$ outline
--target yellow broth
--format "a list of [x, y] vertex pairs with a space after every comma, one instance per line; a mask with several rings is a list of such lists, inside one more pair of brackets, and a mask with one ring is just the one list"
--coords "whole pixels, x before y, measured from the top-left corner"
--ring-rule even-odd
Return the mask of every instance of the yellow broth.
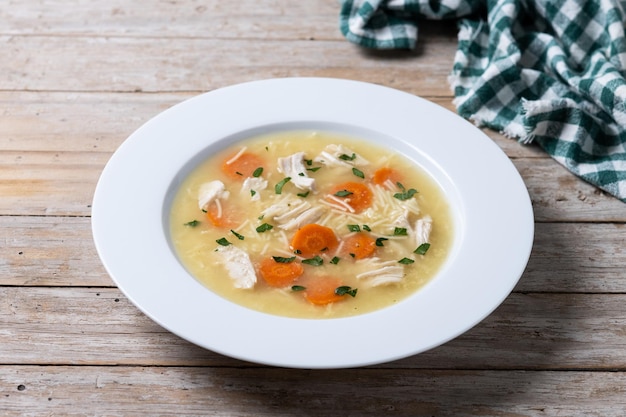
[[[209, 289], [222, 297], [249, 308], [271, 314], [299, 318], [334, 318], [366, 313], [398, 303], [426, 284], [437, 272], [445, 261], [453, 240], [453, 227], [449, 205], [441, 189], [431, 177], [407, 158], [391, 150], [362, 140], [326, 132], [296, 131], [271, 134], [244, 140], [212, 156], [197, 167], [182, 183], [173, 200], [170, 225], [171, 239], [179, 260], [192, 275]], [[304, 276], [280, 289], [266, 284], [258, 272], [260, 262], [267, 257], [296, 258], [293, 262], [306, 260], [289, 246], [295, 230], [283, 230], [280, 223], [261, 215], [269, 206], [302, 200], [324, 213], [316, 222], [332, 228], [341, 240], [358, 229], [378, 239], [373, 257], [358, 260], [349, 255], [334, 253], [321, 253], [321, 265], [303, 264]], [[364, 183], [373, 191], [374, 201], [369, 209], [361, 213], [351, 213], [328, 204], [329, 189], [345, 180]], [[264, 163], [259, 178], [267, 181], [267, 188], [259, 191], [242, 190], [242, 179], [228, 177], [222, 170], [222, 164], [243, 150], [259, 156]], [[227, 242], [247, 252], [257, 275], [256, 285], [248, 289], [236, 288], [218, 250]], [[323, 306], [311, 304], [305, 298], [300, 284], [325, 275], [341, 278], [342, 286], [357, 290], [355, 295], [345, 294], [339, 301]], [[218, 227], [212, 224], [205, 210], [199, 209], [198, 196], [201, 185], [214, 180], [222, 181], [229, 196], [221, 200], [224, 215], [235, 217], [235, 226]], [[276, 186], [287, 177], [277, 169], [277, 160], [304, 150], [308, 177], [315, 178], [315, 190], [308, 193], [296, 187], [293, 181], [285, 182], [278, 195]], [[418, 246], [413, 236], [403, 236], [403, 231], [394, 217], [408, 203], [413, 211], [406, 215], [411, 224], [428, 215], [432, 220], [432, 229], [428, 239], [429, 247], [425, 255], [414, 253]], [[403, 267], [402, 281], [378, 286], [371, 286], [371, 277], [361, 278], [356, 276], [375, 269], [385, 262]], [[348, 166], [330, 166], [314, 160], [329, 146], [339, 144], [354, 153], [345, 156]], [[372, 174], [382, 167], [391, 167], [403, 177], [399, 184], [375, 185], [371, 183]], [[412, 189], [417, 191], [404, 202], [393, 196]], [[367, 160], [368, 165], [351, 166], [354, 155]], [[263, 224], [271, 225], [272, 229], [260, 232], [256, 229]]]

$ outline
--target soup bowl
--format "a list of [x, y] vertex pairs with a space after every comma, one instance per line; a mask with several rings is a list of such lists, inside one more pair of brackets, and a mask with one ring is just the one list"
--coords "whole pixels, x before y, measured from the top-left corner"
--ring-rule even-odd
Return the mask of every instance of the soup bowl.
[[[356, 81], [320, 78], [288, 78], [256, 81], [217, 89], [182, 102], [154, 117], [132, 134], [110, 158], [97, 184], [92, 207], [92, 229], [96, 248], [106, 270], [124, 295], [148, 316], [169, 331], [197, 345], [234, 358], [262, 364], [296, 368], [339, 368], [361, 366], [391, 361], [424, 352], [449, 341], [481, 322], [509, 295], [525, 269], [532, 246], [534, 230], [533, 212], [528, 193], [517, 170], [498, 146], [479, 129], [455, 114], [422, 98], [390, 88]], [[293, 130], [318, 130], [356, 137], [400, 152], [428, 173], [441, 188], [449, 203], [455, 233], [450, 251], [441, 269], [425, 286], [397, 304], [365, 314], [333, 319], [297, 319], [258, 312], [220, 297], [191, 276], [176, 256], [169, 234], [171, 201], [185, 177], [199, 164], [220, 149], [253, 136]]]

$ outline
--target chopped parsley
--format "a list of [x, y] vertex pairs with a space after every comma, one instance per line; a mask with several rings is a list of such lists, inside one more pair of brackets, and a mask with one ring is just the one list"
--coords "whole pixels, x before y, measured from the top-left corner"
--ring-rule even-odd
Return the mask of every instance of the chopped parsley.
[[338, 257], [336, 256], [331, 259], [330, 263], [336, 265], [340, 262], [341, 259]]
[[426, 253], [430, 247], [431, 246], [430, 243], [422, 243], [415, 249], [414, 253], [419, 254], [417, 255], [422, 255], [426, 254]]
[[291, 177], [286, 177], [275, 185], [275, 193], [277, 194], [281, 194], [282, 192], [283, 187], [291, 180]]
[[222, 246], [227, 246], [231, 245], [231, 242], [230, 242], [224, 237], [221, 238], [216, 240], [217, 243]]
[[396, 227], [395, 226], [394, 232], [394, 236], [406, 236], [408, 235], [407, 230], [406, 228]]
[[296, 258], [295, 256], [293, 257], [287, 257], [273, 256], [274, 261], [278, 263], [289, 263], [293, 262]]
[[352, 153], [352, 155], [341, 154], [339, 157], [339, 159], [346, 161], [352, 161], [356, 159], [356, 154], [354, 153]]
[[262, 233], [270, 230], [274, 227], [272, 225], [267, 223], [264, 223], [262, 224], [256, 228], [256, 230], [258, 233]]
[[352, 169], [353, 174], [358, 177], [364, 179], [365, 177], [364, 173], [360, 170], [354, 167]]
[[341, 286], [337, 288], [334, 290], [335, 294], [340, 296], [347, 295], [354, 297], [356, 296], [358, 289], [354, 288], [354, 289], [349, 286]]
[[334, 195], [338, 197], [346, 197], [353, 194], [353, 192], [346, 190], [339, 190], [341, 191], [337, 191]]
[[401, 192], [397, 193], [394, 194], [394, 198], [398, 199], [402, 201], [408, 200], [414, 196], [418, 191], [412, 188], [407, 190], [399, 181], [395, 184], [400, 188]]
[[305, 264], [315, 266], [321, 266], [323, 263], [323, 259], [319, 256], [314, 256], [316, 257], [302, 260], [302, 263]]
[[232, 230], [230, 230], [232, 234], [236, 236], [239, 240], [244, 240], [245, 238], [244, 236], [231, 229]]

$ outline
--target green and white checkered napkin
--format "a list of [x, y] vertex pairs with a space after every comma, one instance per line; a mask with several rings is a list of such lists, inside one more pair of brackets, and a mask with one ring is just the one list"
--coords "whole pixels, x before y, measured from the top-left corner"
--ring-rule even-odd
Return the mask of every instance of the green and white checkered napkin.
[[517, 0], [441, 0], [343, 0], [340, 16], [340, 28], [348, 40], [368, 48], [414, 48], [417, 40], [419, 19], [457, 19], [459, 24], [458, 45], [450, 78], [458, 113], [464, 117], [527, 143], [534, 141], [556, 160], [580, 177], [626, 202], [626, 39], [624, 30], [626, 1], [604, 0], [563, 0], [559, 1]]

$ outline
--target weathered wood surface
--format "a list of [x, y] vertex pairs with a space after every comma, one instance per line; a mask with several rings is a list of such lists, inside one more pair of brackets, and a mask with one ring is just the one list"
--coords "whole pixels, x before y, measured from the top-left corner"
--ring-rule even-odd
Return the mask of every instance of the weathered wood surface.
[[329, 415], [354, 416], [379, 416], [383, 415], [480, 417], [489, 416], [566, 416], [621, 417], [626, 406], [625, 395], [626, 376], [622, 373], [608, 372], [550, 372], [516, 371], [506, 372], [474, 370], [461, 372], [429, 370], [417, 373], [412, 370], [380, 370], [300, 371], [273, 369], [199, 367], [195, 368], [111, 367], [46, 367], [27, 366], [11, 369], [0, 376], [0, 385], [11, 387], [0, 400], [5, 416], [26, 416], [39, 415], [23, 408], [23, 404], [32, 404], [32, 409], [45, 410], [47, 415], [84, 416], [87, 410], [95, 410], [90, 414], [111, 416], [148, 415], [171, 416], [250, 416], [300, 415], [325, 417]]
[[286, 3], [276, 0], [225, 2], [214, 0], [148, 0], [136, 3], [123, 0], [5, 0], [0, 8], [0, 166], [0, 414], [9, 416], [70, 415], [229, 415], [305, 415], [502, 416], [622, 416], [626, 405], [626, 205], [574, 177], [535, 146], [524, 146], [493, 131], [484, 130], [512, 160], [528, 187], [536, 220], [536, 238], [528, 267], [514, 291], [492, 315], [460, 337], [430, 351], [394, 362], [360, 369], [325, 371], [293, 371], [238, 361], [198, 347], [162, 329], [133, 306], [115, 286], [98, 259], [90, 231], [91, 200], [100, 171], [123, 140], [154, 115], [194, 95], [239, 82], [282, 76], [328, 76], [368, 81], [420, 95], [454, 111], [447, 79], [456, 49], [455, 23], [426, 22], [421, 26], [419, 46], [415, 52], [378, 52], [362, 50], [344, 40], [338, 29], [339, 1], [325, 0]]

